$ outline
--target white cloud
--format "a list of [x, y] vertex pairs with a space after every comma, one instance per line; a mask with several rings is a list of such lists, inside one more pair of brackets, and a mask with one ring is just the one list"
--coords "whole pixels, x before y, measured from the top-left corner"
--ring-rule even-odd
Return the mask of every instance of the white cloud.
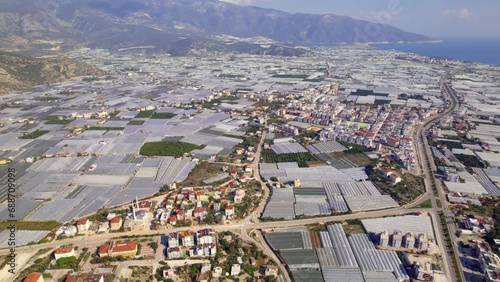
[[449, 16], [453, 16], [463, 20], [471, 20], [473, 17], [473, 15], [471, 11], [466, 8], [461, 8], [463, 9], [446, 9], [442, 11], [442, 15]]

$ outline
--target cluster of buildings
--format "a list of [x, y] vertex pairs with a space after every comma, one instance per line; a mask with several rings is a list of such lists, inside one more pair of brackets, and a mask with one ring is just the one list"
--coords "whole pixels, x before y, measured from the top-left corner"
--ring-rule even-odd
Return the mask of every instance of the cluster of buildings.
[[[97, 220], [93, 221], [87, 218], [83, 218], [76, 221], [75, 225], [62, 226], [55, 232], [55, 236], [59, 236], [62, 235], [71, 237], [77, 234], [96, 234], [103, 233], [111, 231], [119, 231], [124, 226], [124, 222], [123, 218], [112, 213], [111, 212], [109, 217], [108, 215], [108, 220], [102, 222]], [[126, 219], [127, 222], [126, 227], [131, 224]]]
[[188, 257], [212, 257], [216, 255], [217, 249], [217, 233], [212, 229], [202, 229], [195, 232], [191, 231], [175, 232], [169, 233], [166, 237], [167, 245], [166, 254], [169, 259], [178, 259]]
[[419, 233], [416, 237], [413, 232], [408, 232], [404, 234], [400, 231], [396, 230], [391, 235], [386, 229], [379, 234], [379, 238], [378, 245], [381, 248], [386, 248], [403, 249], [410, 250], [427, 251], [429, 247], [429, 239], [426, 233]]
[[175, 227], [181, 221], [204, 220], [209, 213], [215, 216], [222, 216], [227, 219], [232, 218], [235, 214], [235, 205], [241, 204], [246, 193], [241, 185], [242, 181], [229, 181], [228, 184], [215, 188], [208, 186], [203, 189], [195, 188], [191, 187], [187, 188], [183, 188], [177, 191], [173, 191], [166, 194], [164, 201], [158, 204], [154, 212], [154, 220], [160, 225], [169, 224]]
[[475, 252], [478, 257], [479, 265], [481, 270], [485, 276], [485, 281], [490, 282], [496, 282], [500, 280], [500, 257], [492, 251], [491, 247], [487, 242], [483, 241], [476, 241], [474, 248]]
[[387, 167], [382, 167], [380, 170], [383, 175], [394, 184], [400, 183], [402, 181], [400, 173], [397, 172]]

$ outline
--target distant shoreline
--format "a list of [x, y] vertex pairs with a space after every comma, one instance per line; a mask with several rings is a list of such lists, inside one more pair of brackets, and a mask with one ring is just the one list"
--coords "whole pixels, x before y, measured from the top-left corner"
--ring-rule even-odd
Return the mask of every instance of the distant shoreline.
[[[301, 44], [295, 46], [297, 47], [321, 47], [342, 46], [367, 46], [374, 47], [370, 45], [379, 45], [400, 44], [433, 44], [442, 43], [445, 41], [441, 40], [429, 40], [425, 41], [394, 41], [372, 42], [365, 42], [361, 43], [349, 42], [324, 43], [312, 44]], [[292, 45], [295, 43], [287, 43]]]
[[388, 42], [390, 41], [382, 42], [377, 42], [361, 43], [367, 45], [372, 45], [397, 44], [431, 44], [442, 43], [445, 41], [441, 40], [429, 40], [427, 41], [406, 41]]
[[479, 63], [497, 66], [500, 66], [500, 58], [497, 54], [497, 51], [500, 47], [500, 39], [478, 38], [463, 39], [457, 38], [448, 38], [450, 39], [439, 40], [434, 40], [427, 43], [436, 43], [434, 44], [424, 44], [425, 42], [413, 42], [404, 44], [396, 43], [385, 43], [369, 44], [368, 47], [382, 50], [392, 50], [407, 53], [411, 53], [429, 57]]

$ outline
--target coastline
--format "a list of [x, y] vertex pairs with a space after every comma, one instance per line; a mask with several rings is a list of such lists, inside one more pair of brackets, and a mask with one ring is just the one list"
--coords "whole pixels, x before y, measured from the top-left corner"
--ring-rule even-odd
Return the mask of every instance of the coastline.
[[427, 57], [477, 63], [494, 66], [500, 66], [500, 57], [497, 56], [496, 51], [500, 46], [500, 38], [462, 38], [449, 38], [449, 39], [430, 41], [432, 42], [408, 42], [404, 43], [398, 42], [369, 44], [368, 47], [383, 50], [392, 50], [407, 53], [416, 54]]
[[370, 45], [380, 45], [399, 44], [433, 44], [442, 43], [445, 41], [441, 40], [429, 40], [427, 41], [399, 41], [391, 42], [387, 41], [383, 42], [375, 42], [363, 43], [361, 44]]

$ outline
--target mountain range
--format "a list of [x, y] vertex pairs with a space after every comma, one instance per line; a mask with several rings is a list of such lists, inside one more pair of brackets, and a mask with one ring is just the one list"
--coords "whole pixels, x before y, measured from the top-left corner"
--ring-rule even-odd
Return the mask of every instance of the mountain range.
[[238, 51], [253, 53], [277, 53], [281, 55], [300, 55], [301, 52], [292, 46], [308, 44], [358, 43], [375, 42], [413, 42], [430, 40], [426, 36], [410, 33], [388, 25], [381, 25], [334, 14], [317, 15], [313, 14], [292, 14], [276, 10], [249, 6], [242, 6], [215, 0], [15, 0], [0, 0], [0, 48], [14, 51], [42, 53], [55, 53], [81, 47], [116, 49], [138, 46], [150, 46], [173, 55], [182, 55], [194, 48], [204, 48], [209, 50]]

